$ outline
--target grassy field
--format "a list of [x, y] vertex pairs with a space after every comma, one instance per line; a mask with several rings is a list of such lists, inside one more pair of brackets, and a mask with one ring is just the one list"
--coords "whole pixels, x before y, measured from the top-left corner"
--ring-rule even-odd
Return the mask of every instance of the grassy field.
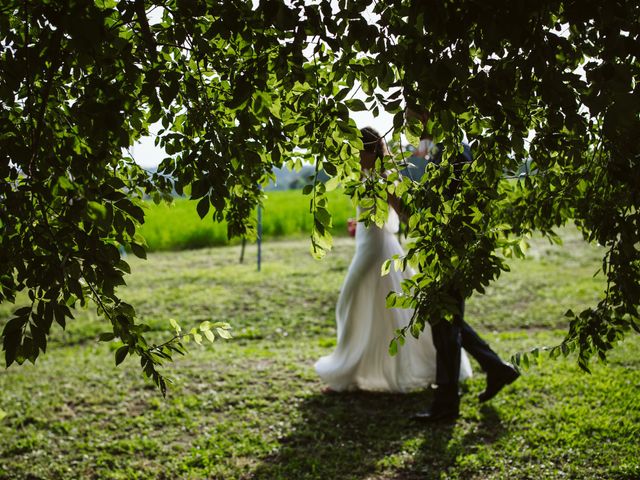
[[[239, 238], [228, 240], [226, 222], [218, 223], [212, 221], [211, 216], [201, 220], [196, 211], [196, 202], [183, 198], [176, 198], [170, 206], [163, 203], [156, 205], [149, 200], [145, 223], [139, 231], [146, 240], [150, 251], [158, 251], [181, 250], [235, 244], [241, 243]], [[285, 237], [289, 238], [296, 237], [300, 238], [310, 234], [313, 219], [309, 212], [310, 197], [302, 195], [301, 190], [291, 190], [287, 191], [268, 191], [263, 212], [263, 238], [267, 240]], [[350, 198], [339, 189], [328, 193], [330, 211], [333, 217], [332, 233], [337, 236], [347, 236], [347, 218], [355, 216], [355, 209]]]
[[[114, 369], [113, 351], [117, 344], [95, 344], [95, 336], [103, 329], [90, 311], [81, 312], [65, 333], [56, 329], [50, 351], [35, 364], [0, 371], [0, 479], [375, 479], [640, 479], [640, 377], [637, 334], [618, 346], [607, 365], [595, 364], [592, 375], [583, 374], [572, 360], [542, 360], [487, 405], [479, 405], [474, 397], [484, 388], [484, 376], [479, 370], [467, 384], [457, 424], [429, 426], [414, 423], [409, 416], [429, 404], [430, 391], [407, 394], [323, 394], [312, 364], [335, 345], [334, 305], [354, 248], [353, 239], [341, 238], [325, 261], [311, 260], [307, 241], [266, 242], [262, 272], [256, 273], [253, 247], [248, 249], [246, 264], [238, 265], [239, 246], [174, 253], [154, 253], [146, 262], [130, 258], [133, 270], [124, 294], [159, 336], [168, 335], [168, 318], [173, 317], [188, 325], [207, 319], [230, 321], [234, 328], [234, 340], [197, 348], [169, 368], [175, 382], [165, 400], [141, 378], [135, 358]], [[562, 338], [565, 308], [579, 309], [597, 300], [603, 279], [591, 276], [599, 265], [599, 251], [584, 244], [572, 230], [566, 230], [564, 248], [534, 240], [529, 259], [517, 262], [486, 294], [469, 300], [466, 316], [504, 358], [534, 346], [555, 344]], [[0, 324], [9, 316], [9, 306], [1, 305]]]

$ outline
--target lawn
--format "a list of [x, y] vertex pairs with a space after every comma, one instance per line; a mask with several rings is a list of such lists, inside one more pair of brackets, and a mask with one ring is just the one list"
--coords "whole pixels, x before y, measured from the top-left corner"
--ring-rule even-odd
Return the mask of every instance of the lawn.
[[[226, 222], [213, 222], [210, 215], [201, 220], [196, 211], [197, 201], [192, 201], [185, 198], [175, 198], [171, 204], [161, 203], [157, 205], [150, 201], [146, 202], [145, 222], [138, 231], [145, 238], [150, 251], [163, 251], [180, 250], [237, 244], [241, 242], [240, 238], [228, 239]], [[310, 196], [303, 195], [301, 190], [289, 190], [287, 191], [269, 191], [265, 193], [266, 197], [262, 212], [262, 235], [265, 240], [308, 237], [314, 220], [310, 212]], [[350, 197], [345, 194], [341, 188], [327, 193], [328, 208], [332, 215], [332, 234], [338, 236], [347, 236], [347, 218], [355, 216], [355, 208]], [[257, 211], [253, 216], [253, 221], [257, 222]]]
[[[633, 335], [619, 345], [606, 364], [594, 364], [592, 376], [580, 372], [573, 359], [545, 360], [524, 372], [522, 378], [486, 405], [479, 405], [474, 397], [484, 388], [484, 375], [476, 368], [476, 375], [466, 384], [459, 421], [452, 425], [419, 425], [410, 420], [411, 414], [427, 406], [432, 394], [428, 391], [402, 395], [358, 393], [325, 395], [312, 367], [315, 359], [330, 352], [335, 342], [334, 305], [355, 245], [351, 238], [339, 238], [333, 251], [321, 262], [310, 258], [308, 240], [265, 242], [262, 272], [255, 271], [255, 246], [248, 247], [244, 264], [238, 264], [239, 246], [150, 254], [147, 262], [129, 257], [133, 272], [123, 293], [159, 338], [168, 334], [170, 316], [189, 326], [205, 319], [229, 321], [233, 326], [234, 340], [197, 347], [167, 369], [175, 381], [166, 399], [141, 378], [135, 358], [114, 369], [113, 352], [118, 344], [96, 344], [95, 338], [104, 328], [90, 310], [80, 312], [64, 333], [57, 328], [49, 352], [35, 364], [0, 371], [0, 468], [0, 479], [390, 479], [640, 479], [640, 382], [639, 335]], [[597, 300], [604, 281], [593, 275], [599, 265], [599, 249], [584, 244], [574, 230], [566, 229], [563, 248], [535, 239], [528, 259], [512, 263], [512, 269], [485, 293], [468, 301], [467, 318], [504, 358], [535, 346], [554, 344], [561, 339], [566, 308], [577, 310]], [[10, 306], [0, 305], [0, 324], [10, 315]]]

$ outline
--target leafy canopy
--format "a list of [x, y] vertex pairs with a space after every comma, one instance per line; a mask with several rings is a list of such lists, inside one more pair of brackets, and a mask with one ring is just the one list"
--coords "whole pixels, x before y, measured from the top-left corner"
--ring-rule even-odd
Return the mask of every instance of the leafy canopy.
[[[18, 292], [28, 292], [29, 305], [17, 310], [2, 332], [6, 363], [33, 361], [45, 350], [53, 321], [64, 327], [74, 308], [93, 301], [110, 325], [102, 339], [121, 339], [117, 362], [134, 353], [140, 356], [145, 373], [165, 391], [159, 364], [184, 350], [184, 333], [175, 325], [176, 336], [161, 345], [149, 344], [145, 325], [117, 291], [130, 269], [118, 250], [123, 247], [144, 258], [144, 240], [135, 231], [144, 220], [143, 197], [168, 200], [172, 187], [194, 199], [199, 216], [228, 221], [229, 235], [252, 234], [251, 214], [274, 167], [310, 162], [333, 179], [306, 189], [315, 220], [310, 249], [319, 256], [331, 246], [330, 219], [325, 192], [343, 182], [369, 211], [370, 221], [383, 222], [387, 211], [386, 194], [393, 193], [409, 206], [411, 245], [401, 263], [413, 263], [420, 271], [389, 304], [416, 307], [416, 316], [406, 332], [418, 335], [426, 322], [448, 317], [457, 306], [445, 293], [455, 288], [467, 296], [481, 291], [508, 268], [505, 257], [524, 255], [527, 235], [537, 230], [555, 240], [553, 229], [571, 220], [593, 241], [605, 246], [602, 272], [608, 283], [600, 303], [576, 315], [568, 311], [569, 331], [554, 353], [576, 351], [584, 369], [593, 353], [602, 356], [631, 328], [638, 330], [640, 296], [638, 143], [640, 100], [638, 92], [640, 7], [636, 1], [425, 1], [319, 0], [315, 2], [267, 0], [257, 2], [197, 0], [7, 0], [0, 8], [0, 223], [0, 301], [14, 301]], [[418, 182], [392, 174], [360, 185], [357, 153], [363, 146], [350, 112], [364, 110], [394, 114], [392, 140], [419, 134], [422, 126], [405, 122], [406, 106], [430, 114], [426, 129], [445, 146], [443, 163], [430, 166]], [[162, 126], [155, 140], [167, 153], [156, 174], [149, 175], [134, 163], [127, 150], [156, 124]], [[465, 135], [473, 147], [474, 163], [456, 166], [456, 154]], [[530, 158], [537, 175], [508, 180], [504, 178]], [[399, 158], [384, 160], [390, 168]], [[460, 185], [452, 196], [451, 181]]]

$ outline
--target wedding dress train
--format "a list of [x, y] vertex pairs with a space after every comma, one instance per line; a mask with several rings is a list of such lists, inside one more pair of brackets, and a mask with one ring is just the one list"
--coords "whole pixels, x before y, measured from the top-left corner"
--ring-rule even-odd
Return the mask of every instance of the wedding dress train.
[[[404, 252], [396, 236], [399, 223], [397, 214], [390, 208], [389, 219], [382, 229], [373, 224], [367, 227], [360, 221], [356, 227], [356, 250], [343, 284], [336, 307], [337, 345], [333, 353], [318, 360], [315, 365], [317, 373], [330, 388], [337, 391], [354, 390], [404, 392], [426, 387], [434, 383], [436, 378], [436, 352], [432, 341], [431, 330], [428, 324], [417, 340], [408, 333], [404, 346], [399, 346], [396, 356], [389, 355], [389, 345], [397, 330], [407, 325], [412, 315], [411, 309], [386, 308], [386, 296], [391, 291], [401, 291], [400, 283], [415, 273], [409, 269], [401, 273], [392, 269], [386, 276], [381, 276], [381, 266], [385, 260]], [[470, 362], [463, 350], [461, 365], [460, 380], [471, 376]]]

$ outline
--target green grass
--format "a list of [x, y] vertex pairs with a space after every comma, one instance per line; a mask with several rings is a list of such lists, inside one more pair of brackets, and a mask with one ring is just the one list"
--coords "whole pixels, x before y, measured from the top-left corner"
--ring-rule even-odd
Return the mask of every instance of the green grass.
[[[150, 251], [164, 251], [189, 249], [236, 244], [240, 242], [240, 238], [228, 239], [226, 222], [213, 222], [210, 215], [201, 220], [196, 211], [196, 202], [183, 198], [176, 198], [170, 206], [164, 203], [156, 205], [149, 201], [147, 205], [145, 224], [138, 230], [146, 240]], [[263, 238], [267, 240], [285, 237], [302, 237], [310, 234], [313, 219], [309, 211], [310, 197], [302, 194], [300, 190], [269, 191], [264, 205], [263, 216]], [[332, 233], [337, 236], [345, 236], [347, 232], [347, 218], [355, 216], [355, 209], [350, 198], [339, 189], [328, 193], [329, 209], [333, 217]]]
[[[323, 395], [313, 368], [315, 359], [330, 352], [335, 342], [334, 305], [354, 247], [352, 239], [339, 238], [333, 252], [320, 263], [310, 258], [308, 241], [265, 242], [263, 271], [255, 270], [255, 246], [248, 247], [246, 264], [238, 265], [239, 246], [174, 253], [152, 253], [146, 262], [130, 257], [134, 273], [123, 293], [160, 338], [167, 333], [169, 316], [188, 326], [204, 319], [228, 320], [234, 327], [234, 340], [202, 348], [194, 346], [188, 355], [169, 367], [175, 382], [165, 400], [140, 375], [135, 358], [113, 369], [113, 344], [97, 344], [93, 341], [102, 328], [90, 311], [80, 312], [64, 333], [56, 329], [49, 352], [35, 364], [0, 371], [0, 407], [6, 416], [0, 420], [0, 479], [359, 479], [639, 479], [640, 463], [637, 452], [640, 441], [640, 337], [632, 335], [611, 354], [608, 365], [595, 364], [592, 375], [583, 374], [572, 360], [542, 360], [488, 404], [480, 406], [474, 398], [484, 387], [484, 377], [480, 371], [467, 383], [459, 421], [453, 425], [430, 426], [413, 423], [409, 416], [428, 405], [431, 393]], [[565, 308], [580, 309], [597, 299], [604, 283], [601, 277], [591, 278], [599, 264], [600, 251], [584, 244], [573, 230], [564, 231], [564, 248], [534, 240], [529, 259], [512, 263], [512, 269], [484, 294], [469, 300], [467, 318], [503, 357], [535, 346], [555, 344], [562, 338]], [[10, 307], [0, 304], [0, 324], [9, 316]]]

